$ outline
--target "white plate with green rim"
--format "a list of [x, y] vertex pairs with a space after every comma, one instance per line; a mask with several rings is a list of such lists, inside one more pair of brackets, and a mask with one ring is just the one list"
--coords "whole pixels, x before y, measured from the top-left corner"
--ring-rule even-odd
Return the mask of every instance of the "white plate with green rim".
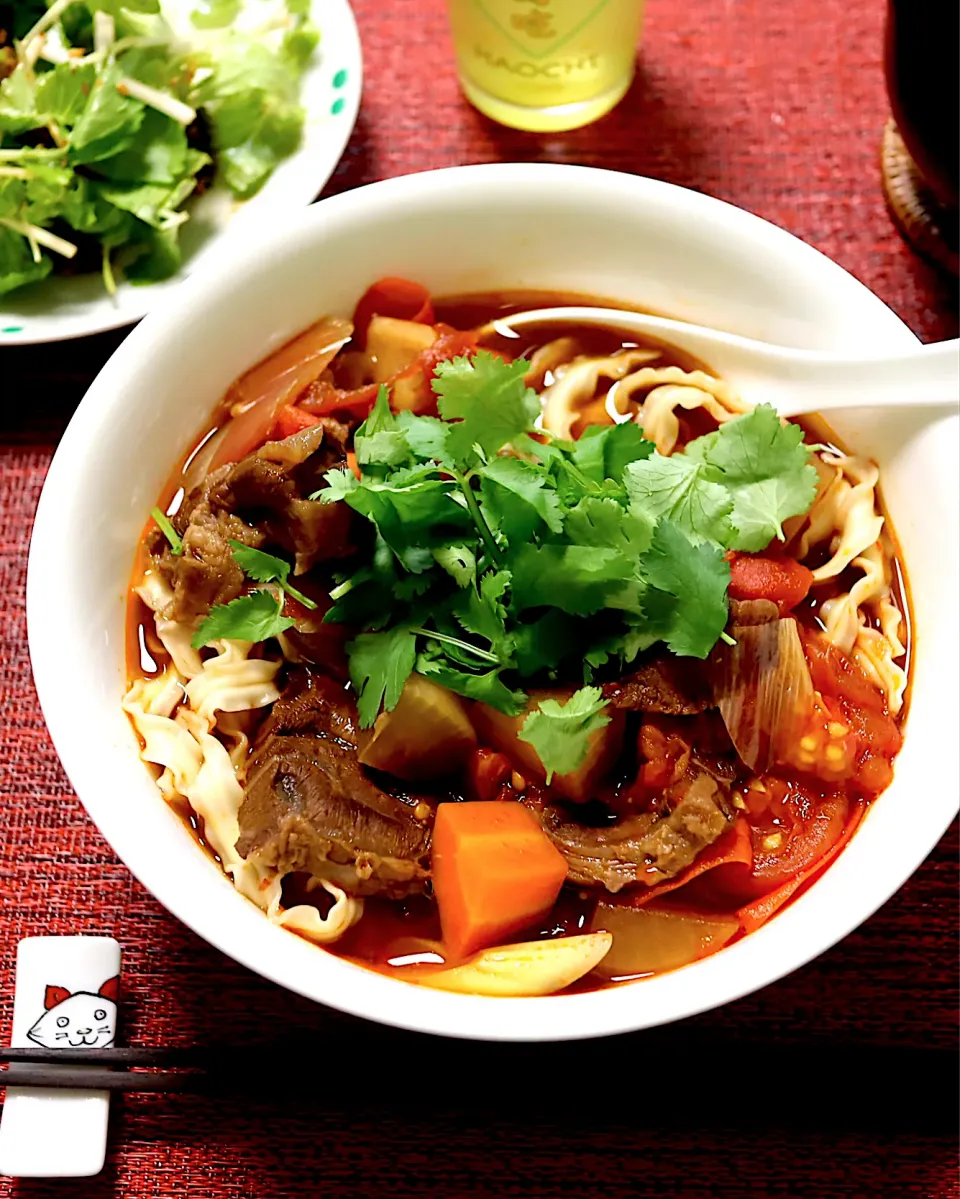
[[4, 345], [46, 343], [90, 335], [133, 324], [173, 291], [186, 276], [204, 268], [209, 262], [275, 225], [287, 212], [313, 202], [333, 173], [356, 122], [362, 87], [362, 55], [357, 27], [348, 0], [311, 0], [311, 18], [320, 32], [320, 42], [312, 62], [302, 77], [300, 101], [306, 112], [301, 146], [293, 155], [281, 162], [259, 192], [248, 201], [237, 201], [225, 187], [216, 184], [188, 206], [191, 215], [181, 235], [184, 264], [179, 274], [161, 282], [138, 286], [119, 279], [116, 295], [108, 295], [99, 272], [68, 277], [53, 276], [0, 296], [0, 350]]

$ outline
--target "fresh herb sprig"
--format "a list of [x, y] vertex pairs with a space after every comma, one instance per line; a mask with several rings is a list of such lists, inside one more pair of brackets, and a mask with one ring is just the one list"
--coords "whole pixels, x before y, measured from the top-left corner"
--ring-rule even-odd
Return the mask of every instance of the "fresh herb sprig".
[[565, 704], [546, 700], [527, 718], [522, 735], [534, 744], [548, 772], [567, 772], [584, 759], [590, 735], [606, 722], [600, 692], [590, 685], [596, 670], [610, 663], [629, 664], [643, 650], [660, 641], [676, 654], [705, 658], [722, 634], [727, 619], [728, 549], [759, 550], [781, 535], [783, 521], [808, 509], [818, 482], [799, 428], [783, 425], [769, 406], [729, 422], [670, 457], [660, 456], [635, 423], [589, 428], [576, 443], [550, 439], [535, 429], [540, 403], [524, 381], [527, 364], [484, 352], [438, 365], [433, 385], [441, 418], [391, 412], [385, 388], [354, 440], [361, 478], [346, 470], [330, 471], [316, 499], [345, 502], [375, 527], [375, 543], [369, 561], [337, 585], [327, 618], [366, 630], [347, 649], [363, 727], [394, 707], [406, 678], [415, 670], [460, 694], [514, 715], [524, 710], [526, 680], [556, 681], [580, 673], [586, 685]]
[[184, 549], [182, 539], [176, 531], [168, 515], [158, 507], [154, 507], [151, 511], [151, 516], [169, 543], [172, 553], [176, 556], [182, 555]]
[[[761, 406], [669, 457], [660, 456], [635, 423], [589, 427], [576, 443], [554, 439], [536, 429], [539, 399], [525, 384], [526, 363], [482, 352], [438, 365], [433, 383], [440, 418], [391, 411], [386, 387], [354, 437], [359, 479], [348, 468], [329, 471], [315, 500], [346, 503], [373, 526], [372, 551], [358, 568], [338, 578], [325, 619], [360, 630], [346, 649], [362, 727], [396, 706], [408, 676], [416, 671], [456, 693], [516, 716], [528, 706], [527, 684], [549, 685], [580, 677], [584, 685], [566, 702], [543, 700], [528, 714], [520, 735], [535, 747], [549, 777], [575, 769], [586, 756], [591, 736], [609, 721], [595, 676], [599, 669], [625, 666], [658, 641], [678, 655], [705, 658], [723, 634], [728, 615], [729, 550], [760, 550], [781, 534], [783, 521], [808, 509], [818, 480], [799, 427], [782, 425], [773, 409]], [[228, 635], [250, 640], [276, 635], [288, 620], [270, 592], [259, 591], [211, 612], [196, 641]], [[251, 577], [292, 593], [286, 576], [269, 554], [234, 546], [235, 557]]]
[[199, 649], [219, 639], [230, 639], [257, 642], [278, 636], [295, 624], [295, 620], [284, 614], [284, 593], [308, 609], [315, 610], [318, 604], [288, 583], [290, 563], [235, 540], [230, 540], [232, 556], [248, 577], [260, 583], [275, 583], [278, 595], [267, 589], [259, 589], [213, 608], [192, 639], [193, 647]]

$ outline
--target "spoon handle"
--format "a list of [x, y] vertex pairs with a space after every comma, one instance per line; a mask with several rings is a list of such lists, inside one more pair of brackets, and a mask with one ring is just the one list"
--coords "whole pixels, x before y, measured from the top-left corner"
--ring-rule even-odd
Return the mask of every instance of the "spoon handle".
[[960, 341], [954, 340], [920, 347], [895, 355], [886, 355], [873, 359], [783, 355], [777, 364], [776, 395], [770, 397], [782, 416], [790, 416], [839, 408], [886, 407], [960, 407]]
[[586, 306], [567, 306], [526, 311], [494, 321], [480, 332], [517, 336], [516, 329], [545, 322], [610, 325], [674, 346], [700, 359], [735, 388], [747, 404], [771, 403], [785, 418], [840, 408], [919, 407], [947, 409], [960, 407], [960, 340], [913, 347], [906, 351], [865, 357], [794, 349], [747, 338], [726, 332], [648, 314]]

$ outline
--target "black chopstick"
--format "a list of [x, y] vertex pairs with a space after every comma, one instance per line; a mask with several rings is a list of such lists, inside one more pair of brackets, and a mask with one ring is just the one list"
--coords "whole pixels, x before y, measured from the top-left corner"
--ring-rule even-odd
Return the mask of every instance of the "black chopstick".
[[[67, 1048], [51, 1050], [39, 1047], [0, 1048], [0, 1061], [9, 1062], [9, 1070], [0, 1073], [0, 1086], [34, 1088], [134, 1091], [194, 1092], [208, 1089], [214, 1083], [209, 1071], [235, 1060], [235, 1051], [200, 1047]], [[164, 1070], [159, 1067], [179, 1067], [179, 1070]]]
[[145, 1071], [132, 1072], [101, 1067], [30, 1065], [15, 1068], [0, 1074], [0, 1086], [26, 1088], [97, 1090], [116, 1092], [195, 1092], [208, 1090], [212, 1084], [211, 1077], [204, 1073]]
[[61, 1048], [28, 1047], [0, 1047], [0, 1062], [42, 1064], [70, 1063], [75, 1064], [131, 1066], [175, 1066], [208, 1068], [212, 1061], [222, 1057], [225, 1050], [198, 1046], [160, 1047]]

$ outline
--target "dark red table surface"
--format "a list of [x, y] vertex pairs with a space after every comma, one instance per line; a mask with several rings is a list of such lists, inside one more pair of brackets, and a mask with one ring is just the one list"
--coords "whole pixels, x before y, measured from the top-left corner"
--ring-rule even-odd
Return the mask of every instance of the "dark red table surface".
[[[899, 894], [837, 948], [764, 992], [662, 1032], [568, 1047], [470, 1047], [369, 1027], [287, 994], [225, 958], [178, 924], [126, 871], [88, 819], [62, 773], [44, 728], [31, 681], [24, 622], [24, 583], [31, 522], [47, 465], [67, 419], [119, 336], [0, 355], [0, 657], [4, 700], [0, 736], [0, 999], [4, 1037], [9, 1029], [16, 941], [50, 931], [115, 935], [124, 946], [124, 1032], [128, 1043], [182, 1043], [229, 1038], [239, 1054], [283, 1036], [294, 1043], [285, 1083], [261, 1073], [226, 1098], [131, 1096], [114, 1107], [107, 1170], [81, 1183], [0, 1182], [0, 1196], [165, 1197], [510, 1197], [662, 1195], [679, 1199], [750, 1196], [938, 1198], [956, 1195], [956, 826]], [[359, 122], [327, 194], [402, 173], [471, 162], [541, 160], [581, 163], [662, 178], [741, 205], [817, 246], [866, 283], [925, 340], [957, 336], [956, 287], [913, 257], [891, 226], [881, 198], [877, 150], [887, 111], [881, 68], [882, 0], [651, 0], [637, 81], [618, 111], [584, 131], [541, 137], [500, 129], [474, 112], [458, 95], [441, 0], [355, 0], [365, 53], [366, 87]]]

